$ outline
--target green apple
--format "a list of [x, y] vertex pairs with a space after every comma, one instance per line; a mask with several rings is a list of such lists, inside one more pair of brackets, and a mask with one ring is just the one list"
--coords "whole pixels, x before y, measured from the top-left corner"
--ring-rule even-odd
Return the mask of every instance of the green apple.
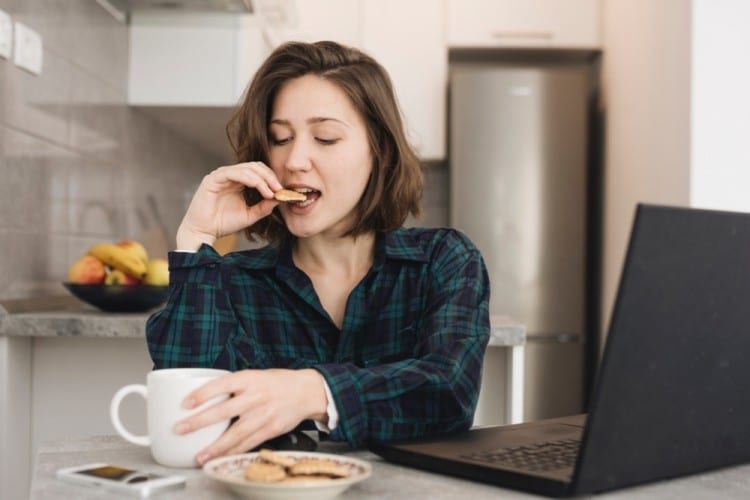
[[148, 261], [146, 275], [143, 280], [143, 284], [161, 286], [169, 285], [169, 272], [167, 260], [162, 258], [156, 258]]

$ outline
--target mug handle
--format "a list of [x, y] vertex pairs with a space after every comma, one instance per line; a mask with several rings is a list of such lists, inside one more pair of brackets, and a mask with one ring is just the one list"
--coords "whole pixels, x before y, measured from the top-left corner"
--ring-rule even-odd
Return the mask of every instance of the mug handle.
[[120, 388], [115, 394], [112, 399], [110, 407], [110, 415], [112, 423], [118, 433], [126, 440], [134, 444], [142, 446], [150, 446], [150, 439], [147, 435], [141, 436], [136, 436], [125, 429], [120, 419], [119, 408], [121, 402], [128, 394], [133, 393], [139, 394], [145, 399], [147, 399], [147, 389], [145, 385], [139, 384], [133, 384]]

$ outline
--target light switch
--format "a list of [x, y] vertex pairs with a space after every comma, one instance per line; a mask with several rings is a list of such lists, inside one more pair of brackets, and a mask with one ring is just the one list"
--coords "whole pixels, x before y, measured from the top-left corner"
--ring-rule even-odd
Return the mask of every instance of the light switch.
[[0, 10], [0, 58], [8, 59], [11, 58], [13, 25], [10, 16], [4, 11]]
[[16, 21], [15, 25], [14, 50], [14, 61], [16, 65], [37, 75], [41, 74], [43, 57], [42, 38], [40, 34], [22, 23]]

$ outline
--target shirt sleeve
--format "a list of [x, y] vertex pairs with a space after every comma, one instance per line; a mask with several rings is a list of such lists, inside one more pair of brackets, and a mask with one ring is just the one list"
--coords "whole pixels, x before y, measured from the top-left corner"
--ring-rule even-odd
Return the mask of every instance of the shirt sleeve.
[[174, 367], [214, 367], [234, 370], [238, 369], [235, 351], [227, 348], [231, 339], [242, 334], [240, 322], [236, 319], [227, 294], [221, 285], [225, 279], [222, 275], [221, 256], [210, 246], [204, 245], [196, 252], [170, 252], [168, 256], [170, 275], [168, 300], [164, 308], [151, 316], [146, 323], [146, 334], [149, 351], [156, 369]]
[[334, 396], [339, 417], [338, 425], [330, 434], [332, 440], [345, 440], [354, 448], [370, 440], [383, 441], [401, 440], [464, 430], [471, 426], [480, 388], [482, 363], [490, 332], [489, 317], [489, 279], [480, 253], [466, 238], [456, 233], [457, 238], [448, 238], [433, 260], [430, 270], [431, 282], [426, 291], [427, 299], [414, 357], [377, 366], [359, 367], [352, 363], [318, 365], [314, 367], [323, 374]]
[[328, 419], [326, 423], [314, 421], [316, 428], [320, 431], [330, 434], [330, 432], [336, 428], [338, 424], [338, 414], [332, 394], [327, 382], [324, 380], [323, 384], [327, 400], [327, 407], [326, 411]]

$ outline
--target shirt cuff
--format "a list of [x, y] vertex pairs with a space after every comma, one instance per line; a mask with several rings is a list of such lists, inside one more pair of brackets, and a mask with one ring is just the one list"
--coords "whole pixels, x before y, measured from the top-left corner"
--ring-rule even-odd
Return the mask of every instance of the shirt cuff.
[[339, 417], [333, 397], [327, 381], [323, 380], [324, 388], [327, 400], [327, 405], [326, 412], [328, 416], [328, 420], [327, 423], [316, 421], [314, 422], [318, 430], [322, 432], [329, 433], [337, 427]]

